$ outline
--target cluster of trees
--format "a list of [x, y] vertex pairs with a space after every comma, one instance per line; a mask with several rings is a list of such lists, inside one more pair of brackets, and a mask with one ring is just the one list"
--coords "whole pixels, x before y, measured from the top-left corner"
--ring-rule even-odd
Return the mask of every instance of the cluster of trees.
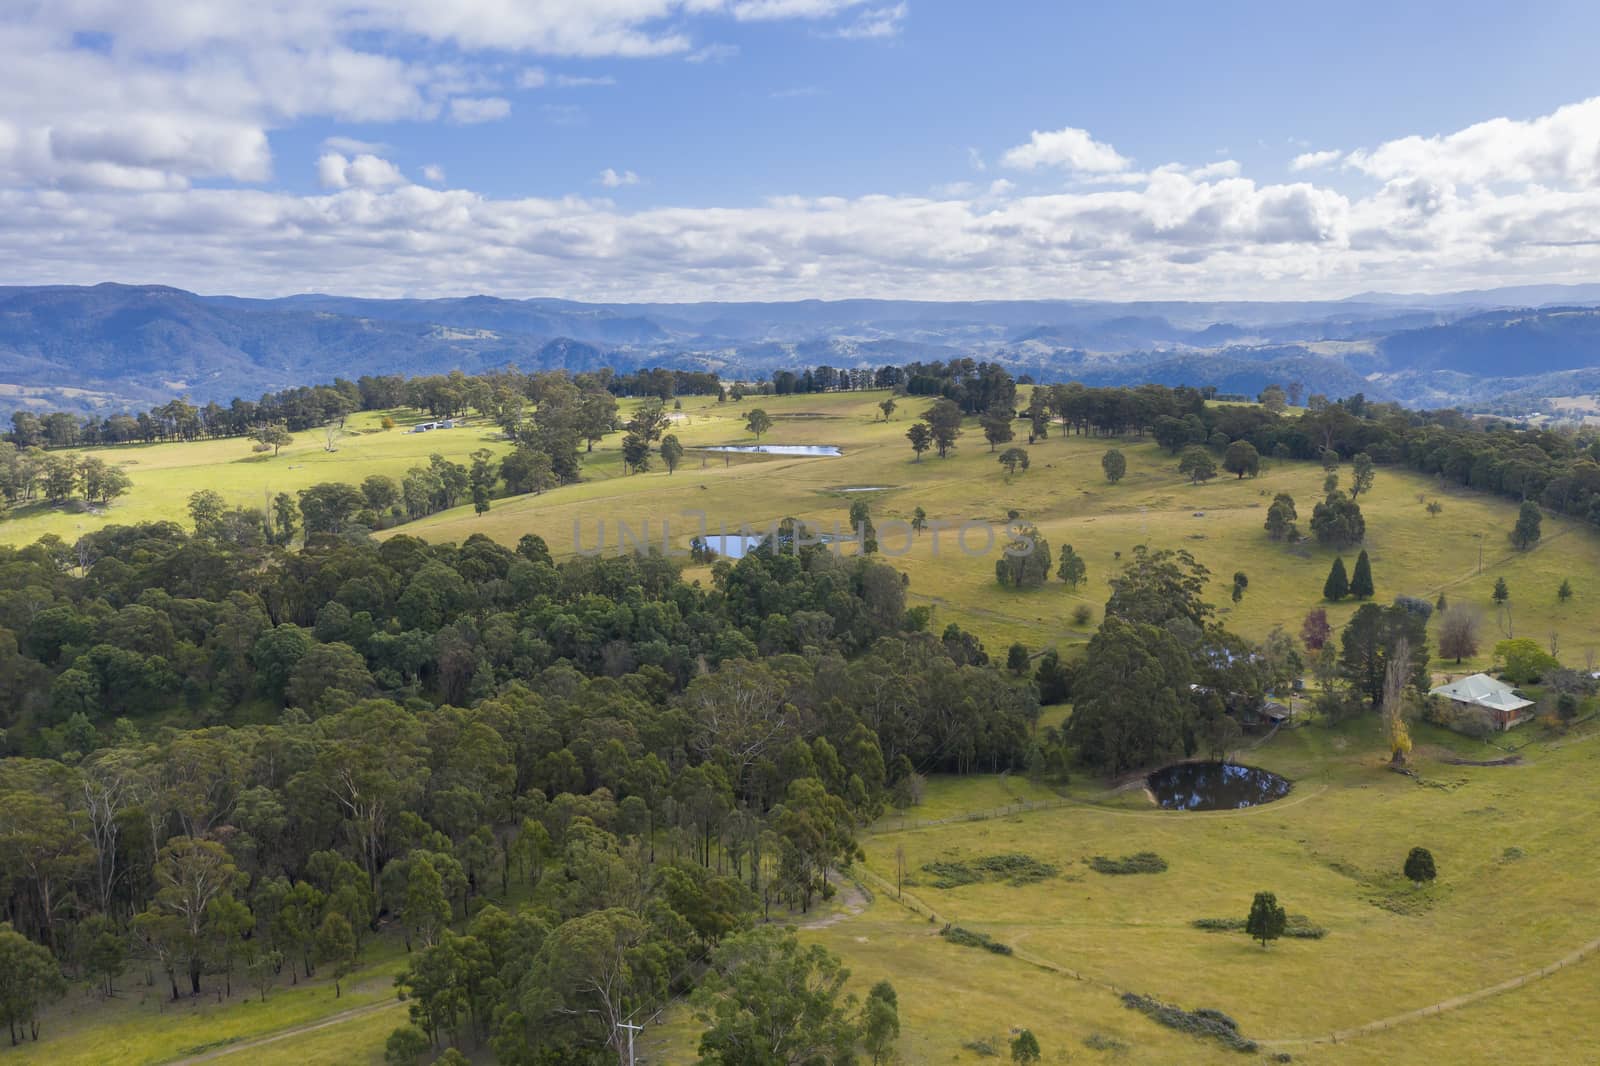
[[334, 423], [341, 424], [352, 411], [413, 408], [436, 418], [460, 417], [471, 411], [508, 430], [523, 422], [525, 409], [553, 399], [557, 406], [572, 402], [568, 389], [586, 397], [596, 392], [609, 398], [613, 421], [616, 394], [672, 395], [677, 392], [716, 393], [719, 387], [714, 374], [654, 371], [619, 377], [610, 370], [570, 377], [563, 371], [525, 373], [510, 367], [474, 375], [452, 370], [449, 374], [408, 377], [400, 375], [363, 376], [354, 382], [339, 377], [330, 385], [304, 386], [266, 394], [254, 401], [237, 398], [225, 405], [213, 402], [197, 406], [183, 397], [135, 414], [84, 417], [64, 412], [41, 415], [26, 411], [14, 412], [6, 439], [19, 448], [55, 448], [258, 436], [276, 428], [287, 434]]
[[1046, 738], [1058, 751], [1043, 753], [1046, 760], [1071, 756], [1095, 768], [1114, 774], [1202, 751], [1220, 755], [1241, 735], [1240, 718], [1258, 707], [1265, 692], [1283, 688], [1303, 666], [1292, 639], [1277, 630], [1258, 648], [1215, 622], [1215, 608], [1203, 598], [1211, 574], [1186, 551], [1151, 550], [1142, 545], [1135, 547], [1122, 571], [1113, 580], [1104, 620], [1070, 681], [1075, 709], [1063, 732]]
[[1033, 525], [1023, 525], [1015, 528], [1013, 537], [1002, 549], [995, 563], [996, 576], [1000, 586], [1021, 589], [1035, 589], [1043, 586], [1049, 579], [1053, 563], [1053, 556], [1048, 542]]
[[245, 436], [261, 425], [284, 424], [291, 430], [302, 430], [341, 419], [364, 406], [358, 385], [340, 378], [332, 385], [301, 387], [265, 394], [257, 402], [234, 398], [227, 406], [213, 401], [199, 407], [182, 397], [134, 414], [120, 413], [106, 417], [57, 412], [41, 416], [25, 410], [13, 413], [7, 439], [20, 448], [36, 447], [63, 448]]
[[[1359, 600], [1370, 599], [1375, 593], [1370, 560], [1366, 550], [1361, 550], [1352, 573], [1347, 575], [1342, 555], [1335, 558], [1323, 588], [1323, 598], [1334, 603], [1349, 596]], [[1431, 612], [1431, 607], [1424, 603], [1425, 607]]]
[[105, 504], [126, 494], [131, 486], [131, 480], [125, 471], [96, 456], [73, 456], [47, 452], [36, 446], [20, 446], [0, 440], [0, 493], [9, 507], [41, 500], [60, 504], [78, 495], [92, 503]]
[[[924, 451], [934, 448], [940, 458], [947, 458], [956, 448], [956, 442], [963, 434], [962, 424], [963, 412], [954, 400], [942, 398], [935, 402], [922, 413], [922, 421], [913, 424], [908, 430], [906, 435], [918, 462]], [[991, 436], [991, 448], [1003, 438]], [[1005, 421], [1009, 433], [1009, 417]]]
[[779, 370], [772, 373], [770, 382], [759, 382], [753, 391], [761, 395], [788, 395], [898, 387], [904, 379], [903, 373], [896, 367], [881, 367], [876, 370], [864, 368], [835, 368], [825, 364], [797, 371]]
[[[1038, 702], [1034, 685], [991, 666], [980, 644], [957, 627], [925, 633], [927, 612], [906, 611], [902, 575], [876, 561], [769, 544], [715, 568], [710, 588], [682, 583], [672, 562], [655, 556], [585, 557], [556, 565], [536, 536], [510, 550], [478, 536], [459, 546], [312, 533], [299, 553], [237, 537], [218, 501], [197, 494], [195, 534], [168, 523], [97, 530], [72, 550], [54, 538], [0, 552], [0, 811], [0, 946], [0, 972], [17, 940], [46, 952], [26, 1002], [48, 1003], [62, 973], [112, 989], [131, 965], [159, 972], [174, 996], [239, 985], [267, 995], [274, 983], [349, 972], [383, 925], [399, 928], [413, 953], [401, 978], [415, 1023], [395, 1036], [397, 1053], [442, 1042], [488, 1046], [505, 1062], [586, 1061], [616, 1047], [616, 1023], [706, 980], [707, 1056], [760, 1012], [793, 1009], [796, 1001], [746, 995], [741, 958], [802, 978], [828, 969], [780, 935], [744, 932], [773, 907], [806, 910], [827, 887], [824, 871], [855, 853], [854, 830], [923, 773], [1027, 766]], [[894, 999], [875, 990], [864, 1005], [835, 1001], [827, 1039], [883, 1049]]]
[[[1212, 575], [1185, 551], [1153, 550], [1139, 545], [1114, 579], [1102, 626], [1091, 640], [1084, 661], [1068, 673], [1064, 685], [1074, 698], [1074, 713], [1061, 734], [1050, 730], [1038, 758], [1048, 765], [1072, 758], [1113, 774], [1203, 752], [1221, 758], [1268, 692], [1281, 691], [1308, 666], [1322, 684], [1321, 709], [1335, 717], [1368, 710], [1385, 714], [1394, 744], [1404, 744], [1404, 725], [1426, 688], [1429, 654], [1426, 625], [1433, 606], [1401, 596], [1391, 606], [1364, 602], [1335, 641], [1324, 609], [1311, 611], [1300, 633], [1305, 655], [1287, 633], [1277, 628], [1258, 645], [1226, 630], [1215, 619], [1215, 608], [1203, 598]], [[1439, 638], [1446, 654], [1475, 654], [1478, 618], [1464, 609], [1450, 609]], [[1366, 596], [1372, 596], [1370, 566], [1363, 555], [1356, 568]], [[1042, 691], [1062, 683], [1042, 666], [1035, 678]], [[1232, 593], [1236, 603], [1249, 584], [1243, 572], [1233, 574]], [[1336, 576], [1343, 577], [1342, 561], [1335, 564]]]

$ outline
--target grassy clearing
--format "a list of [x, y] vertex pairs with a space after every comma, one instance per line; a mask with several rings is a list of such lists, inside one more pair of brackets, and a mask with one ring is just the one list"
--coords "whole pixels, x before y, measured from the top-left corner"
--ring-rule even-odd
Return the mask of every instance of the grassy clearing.
[[[344, 981], [342, 996], [335, 998], [332, 981], [318, 979], [273, 989], [264, 1003], [237, 982], [234, 997], [220, 1003], [210, 994], [173, 1003], [167, 1000], [161, 980], [147, 987], [141, 975], [130, 973], [122, 979], [119, 997], [109, 1001], [79, 989], [47, 1014], [39, 1042], [6, 1049], [6, 1063], [58, 1066], [97, 1066], [112, 1061], [130, 1064], [168, 1063], [317, 1021], [340, 1011], [395, 999], [393, 979], [403, 966], [403, 959], [387, 951], [383, 959], [368, 964]], [[360, 1062], [366, 1043], [354, 1041], [355, 1028], [325, 1029], [324, 1042], [335, 1046], [342, 1039], [349, 1054], [320, 1060], [327, 1062]], [[377, 1012], [388, 1023], [376, 1035], [377, 1062], [382, 1062], [381, 1043], [405, 1014]], [[239, 1063], [267, 1061], [264, 1048], [237, 1051]], [[365, 1032], [366, 1017], [349, 1023]], [[276, 1056], [285, 1052], [272, 1044]]]
[[[1082, 987], [1061, 977], [1042, 977], [1029, 960], [1043, 960], [1081, 973], [1104, 995], [1071, 1019], [1131, 1044], [1134, 1062], [1157, 1047], [1155, 1026], [1127, 1019], [1110, 991], [1133, 991], [1188, 1010], [1212, 1007], [1236, 1019], [1245, 1037], [1265, 1041], [1310, 1037], [1446, 1000], [1546, 965], [1600, 934], [1600, 910], [1584, 887], [1600, 872], [1600, 862], [1585, 842], [1600, 786], [1586, 770], [1600, 743], [1595, 735], [1534, 743], [1519, 767], [1461, 767], [1423, 757], [1420, 782], [1383, 770], [1372, 722], [1331, 729], [1312, 726], [1282, 734], [1251, 760], [1297, 780], [1296, 791], [1284, 801], [1243, 812], [1169, 812], [1077, 805], [988, 820], [895, 831], [891, 817], [865, 843], [868, 869], [892, 880], [896, 848], [904, 848], [908, 868], [970, 857], [975, 849], [1024, 852], [1066, 871], [1094, 855], [1154, 850], [1168, 862], [1167, 871], [1138, 877], [1082, 877], [1016, 885], [986, 881], [915, 892], [943, 918], [1012, 946], [1019, 956], [989, 974], [998, 1008], [988, 1028], [1024, 1025], [1043, 1035], [1053, 1015], [1021, 1010], [1035, 986]], [[1244, 914], [1256, 890], [1272, 889], [1286, 906], [1327, 930], [1322, 938], [1285, 938], [1264, 950], [1244, 935], [1195, 928], [1195, 919]], [[1438, 1049], [1478, 1047], [1502, 1062], [1520, 1058], [1523, 1050], [1497, 1030], [1508, 1008], [1483, 1004], [1420, 1025], [1447, 1035], [1426, 1038]], [[919, 1061], [976, 1060], [961, 1044], [980, 1023], [965, 1016], [966, 996], [942, 995], [939, 1018], [915, 1037]], [[1385, 1053], [1370, 1057], [1365, 1042], [1291, 1049], [1304, 1061], [1417, 1061], [1399, 1030], [1372, 1039]], [[1405, 852], [1419, 842], [1440, 856], [1440, 882], [1417, 890], [1398, 873]], [[882, 962], [884, 948], [865, 949], [849, 937], [865, 933], [860, 918], [825, 931], [853, 969]], [[1557, 1026], [1569, 1041], [1546, 1049], [1552, 1062], [1582, 1058], [1582, 1028]], [[1460, 739], [1423, 728], [1417, 739], [1437, 754], [1464, 749]], [[942, 976], [972, 967], [978, 952], [930, 964]], [[907, 958], [884, 973], [899, 987], [917, 965]], [[1209, 1061], [1213, 1053], [1196, 1041], [1179, 1054], [1183, 1061]]]
[[[128, 494], [106, 508], [82, 509], [80, 500], [65, 508], [36, 505], [20, 509], [0, 523], [0, 541], [23, 545], [51, 532], [68, 541], [108, 524], [172, 519], [188, 526], [188, 495], [205, 488], [219, 492], [230, 505], [260, 508], [273, 493], [296, 491], [324, 481], [359, 483], [372, 473], [399, 478], [412, 466], [425, 464], [434, 452], [461, 463], [475, 450], [487, 447], [498, 455], [509, 448], [495, 427], [477, 420], [461, 428], [418, 434], [406, 433], [408, 426], [422, 419], [416, 411], [360, 412], [347, 419], [347, 431], [329, 452], [323, 430], [303, 431], [277, 455], [253, 453], [248, 438], [81, 449], [81, 455], [95, 455], [124, 470], [133, 482]], [[398, 428], [384, 432], [379, 424], [386, 413], [395, 418]]]

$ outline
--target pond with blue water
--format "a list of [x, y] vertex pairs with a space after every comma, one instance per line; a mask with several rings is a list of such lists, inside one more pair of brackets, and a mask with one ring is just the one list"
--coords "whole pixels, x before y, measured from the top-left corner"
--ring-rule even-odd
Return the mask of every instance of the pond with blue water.
[[1225, 810], [1246, 808], [1271, 802], [1287, 795], [1294, 785], [1290, 780], [1262, 769], [1230, 763], [1206, 762], [1189, 762], [1172, 765], [1153, 772], [1147, 778], [1147, 786], [1161, 808], [1173, 810]]

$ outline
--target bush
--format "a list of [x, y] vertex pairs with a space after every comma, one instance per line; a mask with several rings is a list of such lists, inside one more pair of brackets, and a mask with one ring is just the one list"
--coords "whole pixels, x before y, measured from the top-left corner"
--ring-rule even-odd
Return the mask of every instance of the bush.
[[[1288, 915], [1283, 935], [1290, 938], [1315, 940], [1324, 938], [1328, 931], [1323, 927], [1313, 925], [1305, 915]], [[1237, 918], [1202, 918], [1194, 920], [1191, 924], [1194, 928], [1205, 931], [1224, 932], [1244, 932], [1246, 928], [1246, 920]]]
[[1403, 595], [1397, 595], [1393, 601], [1396, 606], [1402, 607], [1411, 613], [1418, 616], [1425, 622], [1430, 618], [1434, 610], [1434, 605], [1424, 599]]
[[965, 929], [961, 927], [946, 925], [939, 934], [950, 942], [964, 946], [981, 948], [995, 954], [1008, 956], [1012, 954], [1012, 947], [996, 941], [987, 935]]
[[1072, 617], [1074, 624], [1078, 626], [1083, 626], [1089, 624], [1093, 617], [1093, 612], [1091, 607], [1086, 604], [1079, 604], [1073, 609]]
[[1055, 866], [1041, 862], [1028, 855], [1019, 853], [1007, 853], [982, 857], [968, 861], [935, 861], [923, 865], [922, 870], [934, 876], [931, 887], [948, 889], [989, 880], [1002, 881], [1014, 886], [1030, 884], [1055, 876], [1058, 872]]
[[1212, 1038], [1237, 1051], [1252, 1053], [1258, 1050], [1258, 1044], [1240, 1034], [1237, 1022], [1222, 1012], [1205, 1008], [1189, 1011], [1162, 1003], [1154, 998], [1129, 992], [1121, 997], [1126, 1007], [1140, 1011], [1160, 1024], [1193, 1035]]
[[1114, 860], [1103, 856], [1094, 856], [1088, 863], [1097, 872], [1110, 875], [1152, 874], [1164, 872], [1169, 868], [1167, 862], [1157, 854], [1152, 852], [1141, 852]]

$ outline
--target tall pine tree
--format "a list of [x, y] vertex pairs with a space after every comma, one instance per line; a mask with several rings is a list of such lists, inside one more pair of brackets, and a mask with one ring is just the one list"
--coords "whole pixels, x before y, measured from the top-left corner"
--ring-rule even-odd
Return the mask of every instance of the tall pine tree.
[[1342, 557], [1337, 557], [1325, 582], [1323, 593], [1324, 599], [1331, 601], [1337, 601], [1343, 599], [1350, 591], [1350, 585]]
[[1370, 563], [1367, 551], [1363, 549], [1359, 555], [1350, 579], [1349, 588], [1350, 594], [1359, 600], [1364, 600], [1372, 597], [1375, 591], [1372, 576]]

